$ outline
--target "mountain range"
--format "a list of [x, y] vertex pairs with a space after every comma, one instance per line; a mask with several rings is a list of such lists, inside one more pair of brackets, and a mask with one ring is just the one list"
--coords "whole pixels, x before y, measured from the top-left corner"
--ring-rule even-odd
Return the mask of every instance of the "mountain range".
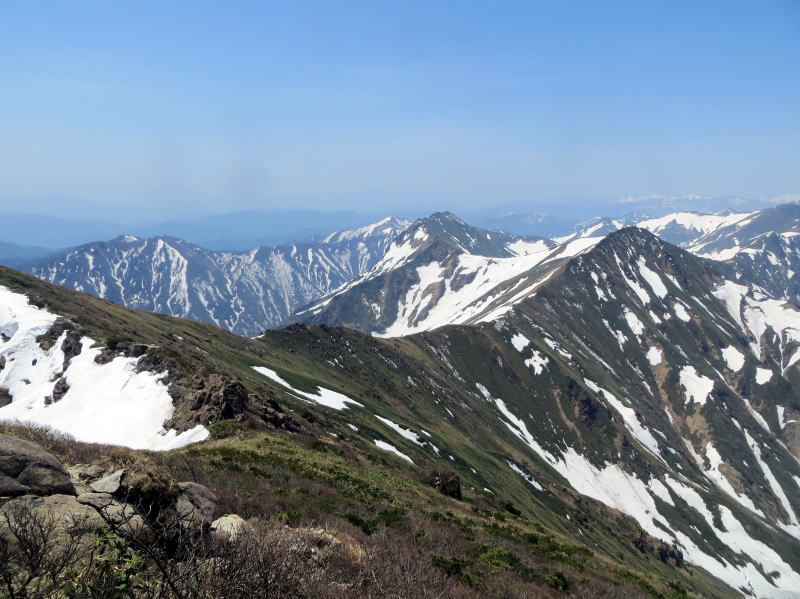
[[[213, 323], [249, 337], [291, 321], [337, 323], [383, 334], [400, 334], [449, 323], [472, 321], [509, 302], [502, 290], [519, 284], [517, 297], [563, 260], [590, 247], [610, 232], [632, 224], [652, 231], [663, 238], [704, 257], [723, 261], [731, 278], [757, 284], [775, 296], [800, 302], [800, 284], [794, 274], [800, 270], [797, 233], [800, 218], [800, 205], [787, 205], [755, 212], [718, 214], [676, 213], [655, 219], [634, 214], [619, 219], [601, 218], [579, 224], [572, 233], [552, 238], [532, 237], [475, 228], [456, 218], [447, 223], [443, 212], [413, 223], [392, 217], [359, 228], [319, 237], [313, 241], [241, 251], [213, 251], [174, 237], [140, 238], [126, 235], [107, 242], [91, 242], [20, 267], [43, 279], [129, 306]], [[429, 290], [411, 287], [437, 279]]]
[[86, 244], [35, 262], [24, 269], [48, 281], [101, 297], [126, 306], [209, 322], [244, 335], [253, 336], [281, 323], [299, 306], [306, 304], [335, 289], [366, 271], [382, 256], [391, 240], [410, 224], [400, 219], [388, 218], [371, 225], [323, 237], [319, 241], [272, 247], [258, 247], [248, 251], [215, 251], [172, 237], [139, 238], [134, 236], [122, 236], [110, 241]]
[[417, 221], [391, 244], [385, 256], [371, 270], [314, 304], [298, 311], [290, 320], [311, 324], [322, 323], [349, 326], [380, 335], [391, 336], [416, 332], [447, 324], [462, 324], [491, 320], [529, 296], [568, 259], [593, 247], [609, 233], [634, 225], [682, 247], [700, 257], [715, 260], [731, 279], [755, 285], [779, 298], [800, 302], [797, 235], [800, 230], [800, 205], [785, 205], [755, 212], [708, 215], [693, 213], [677, 213], [658, 218], [596, 219], [580, 224], [572, 234], [550, 239], [537, 239], [511, 236], [472, 227], [449, 213], [440, 213]]
[[[317, 444], [325, 437], [348, 462], [373, 464], [403, 479], [432, 467], [453, 469], [466, 491], [448, 510], [461, 514], [461, 502], [479, 515], [483, 502], [507, 506], [517, 527], [532, 526], [590, 548], [589, 553], [644, 574], [652, 596], [679, 596], [660, 590], [667, 582], [703, 596], [792, 597], [800, 584], [800, 425], [800, 309], [757, 286], [730, 279], [722, 266], [662, 240], [643, 228], [623, 227], [602, 237], [584, 233], [560, 242], [479, 231], [444, 212], [414, 223], [399, 235], [365, 278], [332, 297], [325, 310], [345, 298], [376, 298], [415, 307], [382, 321], [366, 300], [354, 299], [353, 314], [368, 314], [386, 340], [346, 328], [292, 326], [248, 340], [204, 324], [124, 308], [0, 268], [3, 402], [0, 417], [27, 419], [64, 430], [82, 441], [118, 442], [140, 448], [223, 447], [252, 447], [237, 458], [238, 465], [278, 432], [206, 442], [219, 423], [236, 420], [269, 427], [292, 417]], [[581, 590], [581, 566], [565, 559], [565, 581]], [[485, 548], [461, 565], [468, 573], [488, 562]], [[397, 337], [383, 323], [412, 327], [418, 332]], [[465, 317], [444, 322], [462, 297]]]

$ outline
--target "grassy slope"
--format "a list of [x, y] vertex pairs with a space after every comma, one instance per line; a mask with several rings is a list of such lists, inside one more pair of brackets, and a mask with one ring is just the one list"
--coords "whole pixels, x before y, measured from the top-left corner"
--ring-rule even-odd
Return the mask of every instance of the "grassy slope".
[[[640, 552], [631, 541], [639, 533], [631, 520], [574, 493], [550, 473], [536, 471], [536, 477], [550, 492], [537, 493], [505, 464], [506, 457], [525, 466], [523, 449], [478, 397], [457, 380], [448, 367], [434, 358], [425, 337], [381, 341], [347, 329], [295, 328], [272, 332], [258, 340], [248, 340], [205, 324], [131, 310], [42, 282], [10, 269], [0, 268], [0, 284], [24, 293], [73, 322], [100, 343], [127, 339], [158, 346], [150, 350], [177, 356], [189, 368], [221, 373], [241, 381], [249, 391], [273, 398], [304, 417], [307, 434], [291, 435], [274, 431], [243, 430], [235, 423], [220, 423], [212, 428], [219, 438], [158, 457], [173, 470], [211, 485], [223, 499], [220, 509], [228, 507], [247, 516], [264, 514], [293, 523], [311, 519], [353, 524], [373, 536], [383, 530], [418, 537], [419, 553], [480, 589], [492, 591], [491, 580], [498, 576], [554, 591], [565, 585], [587, 596], [602, 588], [602, 595], [680, 597], [688, 588], [704, 596], [730, 597], [731, 590], [695, 568], [678, 568], [660, 562], [653, 554]], [[250, 366], [261, 364], [277, 370], [296, 387], [311, 391], [319, 385], [340, 391], [366, 405], [340, 412], [298, 401], [279, 385], [253, 371]], [[464, 501], [442, 497], [422, 480], [425, 468], [437, 465], [455, 470], [463, 480]], [[464, 340], [465, 364], [480, 364], [490, 353], [491, 336], [455, 326], [452, 332], [475, 338]], [[441, 453], [410, 443], [375, 420], [376, 413], [417, 430], [426, 429]], [[386, 439], [414, 459], [413, 466], [375, 447], [373, 439]], [[451, 540], [444, 544], [425, 540], [425, 533], [443, 528]], [[510, 501], [521, 514], [516, 516], [503, 508]], [[346, 426], [348, 422], [359, 428], [358, 435]], [[510, 386], [508, 381], [496, 380], [492, 384]]]

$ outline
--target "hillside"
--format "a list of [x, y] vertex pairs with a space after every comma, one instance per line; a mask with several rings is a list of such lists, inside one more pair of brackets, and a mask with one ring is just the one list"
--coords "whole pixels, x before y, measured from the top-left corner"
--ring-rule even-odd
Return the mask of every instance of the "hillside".
[[[310, 519], [346, 530], [368, 549], [388, 538], [422, 568], [446, 573], [465, 592], [527, 596], [535, 592], [554, 596], [566, 592], [581, 595], [678, 597], [696, 591], [705, 596], [729, 596], [730, 591], [684, 560], [680, 551], [657, 540], [621, 513], [578, 492], [510, 429], [497, 401], [489, 402], [474, 383], [479, 380], [499, 396], [498, 380], [507, 375], [499, 363], [512, 364], [519, 351], [494, 328], [459, 327], [401, 340], [378, 340], [352, 330], [296, 327], [270, 333], [256, 341], [241, 338], [209, 325], [130, 310], [2, 268], [0, 284], [12, 293], [25, 293], [36, 304], [61, 317], [67, 329], [92, 338], [127, 359], [134, 346], [146, 345], [136, 370], [171, 373], [162, 381], [175, 398], [172, 425], [179, 434], [200, 424], [208, 429], [212, 439], [151, 457], [175, 472], [193, 477], [227, 499], [219, 509], [235, 510], [245, 517], [280, 517], [294, 526]], [[438, 493], [428, 482], [431, 470], [456, 473], [461, 482], [461, 501]], [[449, 340], [466, 334], [480, 363], [465, 355], [463, 366], [450, 353]], [[219, 376], [239, 393], [196, 393], [211, 386]], [[496, 346], [500, 360], [485, 361], [484, 350]], [[48, 441], [69, 460], [71, 446]], [[507, 396], [508, 410], [515, 410], [520, 390]], [[436, 535], [409, 540], [420, 527]], [[87, 441], [102, 433], [96, 426], [93, 433], [75, 431]], [[532, 378], [523, 364], [517, 374], [523, 382]], [[17, 342], [5, 320], [6, 344]], [[176, 391], [192, 390], [190, 406]], [[58, 403], [81, 402], [67, 392]], [[82, 461], [95, 450], [79, 450]], [[7, 360], [3, 377], [14, 370]]]

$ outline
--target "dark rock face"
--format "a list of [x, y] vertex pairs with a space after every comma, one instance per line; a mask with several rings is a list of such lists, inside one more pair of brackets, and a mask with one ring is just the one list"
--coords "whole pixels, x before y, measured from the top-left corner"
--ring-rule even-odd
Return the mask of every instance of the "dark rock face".
[[61, 348], [64, 353], [64, 365], [65, 369], [72, 358], [80, 354], [82, 350], [81, 339], [81, 335], [73, 330], [69, 330], [62, 344]]
[[[120, 342], [111, 344], [107, 347], [103, 348], [99, 354], [95, 358], [95, 362], [101, 365], [109, 363], [116, 357], [121, 356], [132, 358], [139, 358], [147, 354], [148, 346], [143, 344], [130, 342]], [[140, 368], [140, 370], [151, 370], [148, 368]]]
[[641, 553], [650, 553], [654, 555], [661, 561], [665, 563], [672, 563], [677, 567], [683, 566], [683, 553], [677, 546], [668, 544], [644, 533], [640, 532], [639, 536], [633, 539], [633, 543]]
[[442, 494], [446, 496], [461, 500], [462, 496], [459, 476], [452, 471], [434, 470], [429, 474], [428, 479], [429, 484]]
[[215, 421], [240, 417], [249, 411], [249, 397], [245, 388], [239, 383], [218, 374], [213, 374], [207, 377], [182, 378], [172, 381], [169, 387], [169, 391], [175, 403], [175, 411], [170, 426], [179, 430], [184, 430], [190, 428], [196, 423], [206, 424]]
[[69, 384], [66, 382], [66, 378], [62, 376], [56, 383], [53, 390], [52, 395], [52, 399], [56, 402], [63, 398], [70, 388]]
[[55, 345], [62, 335], [66, 333], [64, 340], [62, 343], [61, 348], [64, 353], [64, 358], [63, 369], [66, 370], [70, 360], [81, 353], [82, 349], [81, 340], [81, 334], [76, 331], [77, 325], [63, 318], [58, 318], [48, 331], [38, 339], [40, 347], [45, 351], [49, 350]]
[[67, 471], [54, 456], [35, 443], [2, 434], [0, 434], [0, 496], [41, 495], [62, 494], [75, 495], [75, 490]]
[[9, 405], [13, 400], [12, 396], [7, 388], [0, 387], [0, 408]]

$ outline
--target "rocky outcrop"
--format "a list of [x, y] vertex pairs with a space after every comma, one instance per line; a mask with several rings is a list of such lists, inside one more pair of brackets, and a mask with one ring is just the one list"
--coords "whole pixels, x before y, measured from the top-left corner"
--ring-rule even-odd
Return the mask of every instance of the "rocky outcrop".
[[213, 522], [218, 500], [209, 488], [194, 482], [177, 482], [161, 468], [146, 457], [135, 453], [114, 454], [102, 457], [97, 464], [78, 464], [65, 469], [57, 459], [35, 443], [0, 434], [0, 495], [9, 498], [4, 502], [0, 499], [0, 538], [8, 535], [14, 519], [35, 517], [58, 535], [72, 534], [77, 525], [85, 527], [85, 534], [104, 524], [125, 537], [143, 540], [159, 536], [168, 538], [179, 530], [191, 530], [198, 534], [207, 534], [214, 530], [226, 538], [235, 537], [245, 521], [235, 514], [229, 514]]
[[[148, 346], [144, 344], [131, 342], [117, 342], [112, 340], [101, 351], [95, 358], [95, 362], [101, 365], [109, 363], [116, 357], [121, 356], [132, 358], [139, 358], [147, 354]], [[148, 367], [139, 370], [150, 370]]]
[[177, 484], [181, 492], [177, 499], [175, 508], [179, 519], [183, 522], [195, 523], [205, 526], [211, 524], [217, 504], [217, 499], [215, 494], [209, 489], [203, 485], [192, 482], [182, 482]]
[[138, 371], [159, 372], [167, 372], [167, 376], [163, 379], [174, 402], [174, 415], [165, 425], [165, 429], [173, 428], [179, 431], [187, 430], [198, 424], [206, 425], [222, 420], [236, 420], [248, 422], [257, 426], [269, 426], [299, 433], [303, 425], [283, 411], [277, 402], [248, 392], [240, 382], [216, 373], [205, 375], [187, 373], [187, 369], [175, 360], [164, 356], [158, 351], [144, 353], [137, 365]]
[[461, 500], [462, 498], [460, 479], [458, 475], [451, 471], [436, 469], [432, 469], [427, 476], [427, 482], [434, 488], [442, 494], [446, 496]]
[[78, 326], [74, 323], [63, 318], [58, 318], [53, 324], [49, 330], [37, 339], [41, 348], [46, 351], [52, 348], [64, 334], [64, 340], [60, 348], [64, 352], [63, 370], [67, 368], [70, 360], [81, 353], [82, 349], [81, 340], [82, 336], [78, 331]]
[[6, 435], [0, 433], [0, 496], [43, 495], [62, 494], [75, 495], [75, 490], [68, 472], [54, 456], [35, 443]]

